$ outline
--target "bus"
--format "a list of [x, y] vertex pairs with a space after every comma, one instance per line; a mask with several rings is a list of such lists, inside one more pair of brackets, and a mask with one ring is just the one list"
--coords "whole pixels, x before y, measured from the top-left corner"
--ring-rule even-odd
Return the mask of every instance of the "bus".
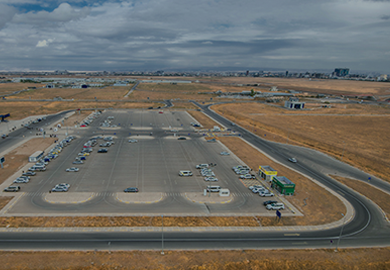
[[44, 151], [38, 151], [36, 152], [32, 155], [29, 157], [29, 162], [36, 162], [40, 160], [43, 156], [44, 155]]

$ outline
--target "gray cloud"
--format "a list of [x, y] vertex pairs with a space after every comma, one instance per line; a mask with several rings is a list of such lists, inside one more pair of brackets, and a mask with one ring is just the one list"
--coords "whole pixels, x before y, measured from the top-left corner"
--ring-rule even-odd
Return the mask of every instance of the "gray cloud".
[[[320, 69], [332, 69], [336, 66], [345, 66], [362, 69], [362, 63], [367, 63], [364, 69], [389, 71], [389, 46], [390, 40], [387, 21], [390, 17], [383, 14], [383, 10], [390, 10], [389, 1], [334, 0], [330, 2], [299, 0], [293, 2], [289, 0], [268, 1], [248, 0], [244, 3], [231, 0], [220, 1], [214, 0], [202, 0], [191, 2], [179, 0], [109, 1], [76, 0], [64, 1], [58, 0], [52, 11], [23, 12], [4, 4], [10, 11], [1, 16], [3, 10], [0, 6], [0, 51], [2, 58], [0, 69], [19, 68], [47, 69], [114, 70], [177, 68], [214, 68], [259, 69], [263, 66], [279, 68]], [[41, 5], [52, 4], [54, 1], [30, 0]]]

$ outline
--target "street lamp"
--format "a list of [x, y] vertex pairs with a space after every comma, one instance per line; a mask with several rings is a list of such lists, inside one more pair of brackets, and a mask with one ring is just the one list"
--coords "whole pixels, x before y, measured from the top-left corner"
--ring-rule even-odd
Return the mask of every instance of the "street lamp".
[[345, 152], [345, 141], [343, 141], [344, 146], [343, 149], [341, 161], [343, 160], [344, 150]]
[[163, 215], [161, 216], [162, 218], [162, 249], [161, 254], [164, 255], [164, 237], [163, 228], [164, 230], [163, 223]]
[[345, 223], [345, 216], [342, 212], [341, 214], [343, 217], [343, 225], [342, 225], [340, 233], [336, 247], [335, 252], [338, 252], [338, 248], [340, 241], [342, 233]]

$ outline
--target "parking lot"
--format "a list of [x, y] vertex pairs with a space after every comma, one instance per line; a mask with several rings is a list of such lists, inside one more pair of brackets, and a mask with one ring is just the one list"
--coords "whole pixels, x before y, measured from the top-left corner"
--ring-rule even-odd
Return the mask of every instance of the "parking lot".
[[[87, 127], [78, 129], [72, 135], [77, 137], [62, 149], [61, 153], [46, 166], [47, 170], [32, 177], [28, 184], [20, 184], [23, 194], [11, 208], [6, 211], [8, 215], [39, 214], [133, 214], [138, 215], [173, 214], [184, 215], [229, 215], [233, 214], [248, 215], [256, 214], [275, 215], [274, 211], [267, 211], [262, 203], [270, 197], [264, 198], [252, 193], [232, 170], [232, 167], [242, 163], [233, 155], [221, 155], [220, 153], [228, 150], [218, 142], [208, 142], [189, 124], [195, 120], [185, 112], [178, 112], [147, 110], [130, 110], [128, 111], [107, 111], [97, 117]], [[212, 167], [218, 182], [206, 182], [195, 165], [204, 163], [217, 165]], [[85, 156], [82, 164], [73, 164], [73, 162], [83, 148], [85, 143], [93, 137], [97, 143], [90, 154]], [[230, 198], [220, 198], [216, 193], [204, 195], [204, 191], [208, 185], [217, 185], [230, 190]], [[104, 138], [111, 136], [114, 144], [107, 146], [107, 153], [98, 153], [99, 145], [105, 143]], [[49, 192], [55, 185], [66, 182], [70, 186], [67, 192]], [[179, 170], [191, 170], [194, 176], [186, 177], [179, 176]], [[124, 193], [123, 190], [129, 187], [138, 187], [139, 193]], [[79, 168], [79, 172], [65, 172], [70, 166]], [[110, 116], [111, 126], [100, 126]]]

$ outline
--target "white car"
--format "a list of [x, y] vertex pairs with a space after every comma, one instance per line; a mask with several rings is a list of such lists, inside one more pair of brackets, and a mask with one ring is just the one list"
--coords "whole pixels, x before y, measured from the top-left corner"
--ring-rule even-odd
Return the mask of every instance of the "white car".
[[256, 188], [252, 189], [253, 194], [254, 193], [258, 193], [261, 192], [265, 190], [265, 188]]
[[297, 163], [297, 160], [294, 158], [289, 158], [288, 160], [293, 163]]
[[249, 189], [252, 190], [255, 188], [263, 188], [263, 186], [259, 185], [252, 185], [254, 186], [249, 186]]
[[220, 153], [220, 155], [227, 156], [231, 155], [230, 154], [229, 152], [224, 151]]
[[205, 177], [204, 180], [207, 181], [218, 181], [218, 178], [214, 177]]
[[27, 183], [30, 181], [28, 179], [24, 179], [18, 178], [14, 180], [13, 183]]
[[285, 207], [283, 203], [271, 203], [273, 204], [268, 204], [266, 207], [266, 209], [271, 210], [278, 210], [285, 209]]
[[62, 183], [58, 184], [54, 187], [64, 187], [68, 189], [70, 188], [70, 184], [65, 183]]
[[201, 169], [210, 167], [209, 166], [209, 164], [198, 164], [197, 166], [196, 164], [196, 169]]
[[78, 172], [79, 170], [79, 168], [73, 167], [69, 168], [68, 169], [67, 167], [66, 172]]
[[132, 143], [136, 143], [139, 141], [135, 139], [131, 139], [127, 142]]
[[268, 192], [262, 191], [264, 192], [259, 192], [259, 196], [264, 197], [271, 197], [275, 195], [271, 192], [267, 191]]
[[240, 178], [243, 179], [255, 179], [256, 178], [255, 175], [247, 174], [243, 174], [245, 175], [240, 175]]

